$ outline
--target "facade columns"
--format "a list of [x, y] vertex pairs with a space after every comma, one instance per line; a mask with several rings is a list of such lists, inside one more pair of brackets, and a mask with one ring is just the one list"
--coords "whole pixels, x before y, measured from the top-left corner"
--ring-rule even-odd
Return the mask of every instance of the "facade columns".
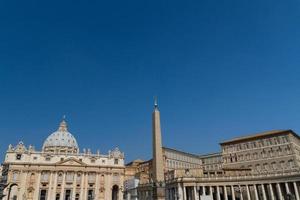
[[234, 186], [231, 186], [232, 200], [236, 200], [235, 195]]
[[84, 179], [85, 175], [83, 171], [81, 174], [81, 182], [80, 187], [81, 185], [80, 190], [80, 199], [83, 200], [84, 200], [84, 185], [85, 187], [84, 183]]
[[225, 200], [228, 200], [227, 187], [225, 184], [224, 188], [224, 192]]
[[51, 197], [52, 193], [53, 183], [53, 176], [54, 176], [53, 172], [50, 171], [49, 185], [47, 193], [47, 199], [49, 200], [53, 199]]
[[41, 172], [39, 172], [41, 171], [37, 172], [37, 176], [36, 181], [37, 181], [35, 185], [36, 185], [34, 189], [35, 189], [34, 192], [34, 198], [32, 199], [39, 199], [39, 195], [40, 191], [39, 192], [40, 188], [39, 190], [40, 186], [40, 182]]
[[249, 187], [248, 185], [244, 186], [246, 187], [247, 193], [247, 199], [250, 200], [251, 200], [250, 192]]
[[188, 199], [186, 197], [186, 188], [183, 183], [183, 200], [184, 200]]
[[299, 193], [298, 189], [297, 184], [296, 182], [293, 182], [293, 184], [295, 192], [296, 200], [300, 200]]
[[100, 183], [100, 174], [97, 173], [96, 175], [96, 179], [95, 194], [95, 199], [99, 199], [99, 195]]
[[54, 199], [56, 198], [56, 194], [57, 182], [57, 174], [58, 174], [56, 171], [52, 173], [54, 173], [53, 190], [52, 191], [52, 196], [49, 198]]
[[240, 198], [242, 200], [243, 200], [243, 192], [241, 186], [239, 186]]
[[258, 194], [257, 187], [254, 183], [255, 196], [255, 199], [259, 199]]
[[217, 190], [217, 200], [220, 200], [220, 193], [219, 186], [216, 186]]
[[271, 196], [271, 200], [275, 200], [274, 193], [273, 189], [272, 184], [269, 184]]
[[65, 192], [64, 189], [65, 191], [65, 185], [66, 173], [64, 170], [63, 174], [63, 178], [61, 186], [60, 199], [60, 200], [64, 200], [64, 196]]
[[290, 194], [291, 193], [289, 187], [288, 182], [285, 182], [285, 186], [286, 188], [287, 194]]
[[20, 181], [19, 185], [18, 187], [20, 188], [20, 192], [18, 192], [18, 199], [22, 199], [24, 194], [26, 196], [27, 193], [26, 188], [27, 190], [27, 186], [26, 182], [27, 184], [27, 180], [28, 174], [30, 172], [24, 172], [23, 175], [23, 177], [19, 179]]
[[71, 199], [74, 199], [75, 200], [76, 191], [76, 187], [77, 181], [76, 182], [77, 178], [77, 174], [78, 173], [74, 172], [73, 180], [72, 195]]
[[194, 198], [195, 200], [199, 200], [199, 196], [197, 191], [197, 187], [195, 185], [194, 187]]
[[88, 173], [85, 173], [85, 177], [84, 190], [84, 194], [83, 199], [87, 199], [88, 193]]
[[264, 184], [261, 184], [262, 187], [263, 197], [264, 200], [267, 200], [266, 193], [265, 189]]
[[182, 189], [181, 184], [178, 184], [178, 195], [179, 199], [180, 199], [184, 200], [183, 191], [183, 187]]
[[209, 186], [210, 194], [211, 195], [213, 195], [212, 186]]
[[282, 192], [280, 187], [280, 183], [278, 183], [276, 184], [279, 195], [280, 200], [284, 200], [283, 197]]

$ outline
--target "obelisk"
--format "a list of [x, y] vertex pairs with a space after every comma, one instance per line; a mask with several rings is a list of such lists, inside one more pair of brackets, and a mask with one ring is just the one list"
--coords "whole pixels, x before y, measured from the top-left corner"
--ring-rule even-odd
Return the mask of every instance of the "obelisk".
[[152, 124], [153, 144], [153, 163], [152, 167], [153, 171], [153, 199], [156, 200], [164, 200], [165, 198], [165, 193], [164, 174], [162, 144], [161, 130], [160, 119], [160, 113], [158, 107], [157, 101], [155, 98], [154, 109], [154, 110], [152, 114]]

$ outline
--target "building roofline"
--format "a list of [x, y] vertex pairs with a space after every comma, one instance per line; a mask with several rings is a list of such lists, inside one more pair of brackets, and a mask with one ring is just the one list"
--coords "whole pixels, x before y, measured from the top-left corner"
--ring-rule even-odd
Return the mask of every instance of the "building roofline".
[[212, 156], [222, 156], [222, 152], [214, 152], [216, 153], [211, 153], [200, 155], [199, 154], [199, 158], [204, 158]]
[[190, 156], [197, 158], [199, 158], [199, 155], [194, 154], [190, 153], [175, 149], [167, 147], [161, 147], [165, 150], [169, 150], [180, 153]]
[[243, 141], [259, 138], [263, 138], [267, 136], [281, 135], [284, 134], [290, 133], [299, 139], [300, 139], [299, 135], [296, 134], [293, 130], [289, 129], [285, 130], [274, 130], [262, 132], [250, 135], [243, 136], [241, 137], [237, 137], [230, 140], [226, 140], [218, 144], [222, 145], [220, 146], [227, 144], [237, 143]]

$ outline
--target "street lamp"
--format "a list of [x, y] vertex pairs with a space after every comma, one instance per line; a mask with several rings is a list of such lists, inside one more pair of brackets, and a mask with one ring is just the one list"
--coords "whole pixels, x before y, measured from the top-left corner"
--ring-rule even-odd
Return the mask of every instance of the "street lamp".
[[9, 200], [10, 198], [10, 196], [11, 190], [13, 186], [17, 186], [17, 184], [15, 183], [13, 183], [9, 186], [8, 197], [7, 199]]

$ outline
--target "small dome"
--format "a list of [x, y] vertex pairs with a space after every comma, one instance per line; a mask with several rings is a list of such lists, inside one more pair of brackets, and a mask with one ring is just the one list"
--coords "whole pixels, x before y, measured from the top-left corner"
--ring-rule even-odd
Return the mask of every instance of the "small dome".
[[75, 138], [67, 129], [67, 125], [64, 119], [60, 124], [60, 125], [57, 131], [53, 132], [45, 141], [43, 145], [43, 151], [46, 152], [52, 152], [71, 153], [77, 153], [79, 149], [78, 146], [77, 142]]

